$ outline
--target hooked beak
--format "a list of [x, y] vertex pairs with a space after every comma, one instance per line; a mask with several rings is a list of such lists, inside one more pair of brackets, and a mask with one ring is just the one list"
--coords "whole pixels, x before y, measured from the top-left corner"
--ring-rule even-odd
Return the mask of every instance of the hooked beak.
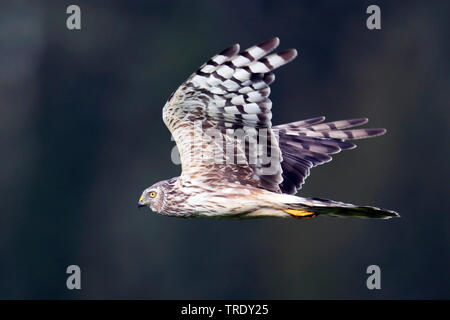
[[145, 206], [147, 205], [143, 203], [143, 196], [141, 196], [139, 200], [137, 206], [138, 204], [138, 208], [140, 208]]

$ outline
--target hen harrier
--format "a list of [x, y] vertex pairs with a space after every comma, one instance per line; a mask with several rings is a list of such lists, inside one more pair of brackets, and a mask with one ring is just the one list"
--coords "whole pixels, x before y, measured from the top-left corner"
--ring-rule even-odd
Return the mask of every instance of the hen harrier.
[[396, 212], [368, 206], [360, 206], [316, 198], [305, 198], [294, 196], [309, 174], [310, 168], [331, 161], [330, 154], [356, 147], [349, 140], [378, 136], [386, 133], [385, 129], [346, 129], [368, 123], [366, 118], [336, 121], [323, 124], [324, 116], [276, 126], [271, 125], [270, 85], [275, 79], [273, 70], [293, 60], [297, 55], [297, 51], [293, 49], [267, 55], [279, 45], [279, 38], [274, 38], [239, 53], [239, 45], [235, 44], [210, 59], [185, 81], [171, 96], [163, 108], [163, 120], [175, 139], [180, 155], [182, 170], [181, 176], [159, 182], [144, 190], [137, 205], [150, 207], [153, 211], [165, 215], [180, 217], [241, 218], [266, 217], [281, 217], [310, 218], [321, 214], [331, 216], [377, 218], [389, 218], [399, 216]]

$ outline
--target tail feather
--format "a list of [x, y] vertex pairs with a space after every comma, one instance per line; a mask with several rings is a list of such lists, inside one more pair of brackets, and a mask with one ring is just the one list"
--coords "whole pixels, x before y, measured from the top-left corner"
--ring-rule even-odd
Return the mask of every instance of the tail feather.
[[308, 218], [320, 215], [324, 215], [338, 217], [349, 217], [364, 218], [383, 219], [387, 219], [400, 216], [397, 212], [385, 209], [369, 206], [358, 206], [351, 204], [334, 201], [330, 200], [314, 198], [308, 198], [301, 204], [292, 204], [293, 208], [284, 210], [283, 211], [290, 214], [294, 217], [301, 218]]

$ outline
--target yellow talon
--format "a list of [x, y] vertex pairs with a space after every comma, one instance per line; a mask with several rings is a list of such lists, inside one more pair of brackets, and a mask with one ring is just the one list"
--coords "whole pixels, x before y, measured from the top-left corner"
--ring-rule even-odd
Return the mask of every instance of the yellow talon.
[[289, 209], [288, 209], [283, 210], [283, 211], [297, 217], [312, 217], [316, 214], [314, 212], [306, 211], [307, 210]]

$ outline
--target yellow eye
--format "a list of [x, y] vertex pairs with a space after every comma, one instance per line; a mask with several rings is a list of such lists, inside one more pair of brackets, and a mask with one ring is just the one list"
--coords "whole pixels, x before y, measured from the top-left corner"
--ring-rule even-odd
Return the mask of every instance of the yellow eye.
[[156, 196], [156, 192], [153, 191], [149, 193], [149, 195], [152, 199], [153, 198]]

